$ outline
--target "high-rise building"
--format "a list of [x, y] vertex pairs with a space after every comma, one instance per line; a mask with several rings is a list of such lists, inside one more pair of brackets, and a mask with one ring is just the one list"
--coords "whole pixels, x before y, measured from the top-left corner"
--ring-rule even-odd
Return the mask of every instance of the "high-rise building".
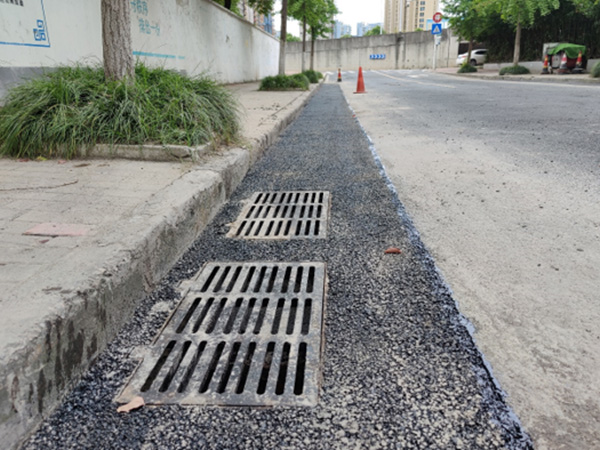
[[339, 21], [335, 21], [333, 25], [332, 34], [332, 38], [337, 39], [338, 39], [345, 35], [351, 35], [352, 33], [352, 29], [350, 25], [343, 24], [343, 23]]
[[432, 18], [433, 14], [439, 10], [439, 0], [386, 0], [385, 6], [384, 29], [385, 33], [408, 32], [419, 30], [427, 30], [428, 23], [428, 19]]
[[403, 31], [402, 26], [402, 5], [405, 0], [385, 0], [384, 23], [384, 33], [397, 33]]
[[413, 0], [406, 6], [407, 13], [405, 17], [406, 21], [406, 25], [405, 30], [407, 31], [426, 30], [427, 20], [432, 18], [435, 12], [439, 11], [439, 0]]

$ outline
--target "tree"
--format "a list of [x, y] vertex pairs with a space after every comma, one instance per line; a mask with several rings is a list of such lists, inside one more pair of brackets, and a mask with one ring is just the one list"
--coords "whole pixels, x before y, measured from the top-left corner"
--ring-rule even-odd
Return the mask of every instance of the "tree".
[[288, 4], [288, 0], [282, 0], [281, 18], [280, 41], [279, 67], [278, 71], [279, 75], [285, 75], [285, 53], [287, 33], [287, 26]]
[[289, 33], [287, 33], [286, 41], [289, 42], [301, 42], [301, 40], [300, 38]]
[[513, 60], [513, 65], [518, 65], [520, 57], [521, 34], [522, 28], [526, 28], [532, 26], [535, 22], [537, 15], [544, 16], [548, 14], [553, 10], [559, 8], [560, 4], [559, 0], [476, 0], [476, 8], [483, 14], [495, 11], [499, 13], [503, 20], [515, 28], [515, 36]]
[[314, 41], [318, 36], [323, 34], [322, 25], [329, 26], [337, 12], [337, 9], [333, 0], [289, 0], [289, 15], [294, 18], [302, 22], [302, 71], [306, 70], [304, 57], [306, 50], [306, 42], [307, 28], [310, 28], [310, 32], [312, 37], [311, 48], [311, 70], [314, 66]]
[[380, 26], [378, 25], [373, 28], [365, 33], [364, 36], [369, 36], [378, 35], [382, 34], [382, 30]]
[[468, 53], [466, 61], [470, 61], [473, 43], [478, 37], [483, 19], [475, 7], [475, 0], [446, 0], [444, 6], [444, 11], [448, 18], [450, 26], [462, 39], [469, 41]]
[[331, 26], [334, 22], [334, 18], [339, 12], [335, 4], [334, 0], [326, 0], [321, 3], [319, 8], [316, 14], [319, 19], [317, 22], [310, 24], [311, 43], [310, 70], [314, 70], [315, 42], [319, 37], [324, 37], [328, 36], [331, 30]]
[[135, 75], [135, 70], [132, 50], [131, 35], [130, 6], [129, 0], [102, 0], [101, 5], [102, 34], [103, 44], [103, 58], [104, 72], [106, 79], [113, 80], [120, 80], [126, 77], [133, 79]]

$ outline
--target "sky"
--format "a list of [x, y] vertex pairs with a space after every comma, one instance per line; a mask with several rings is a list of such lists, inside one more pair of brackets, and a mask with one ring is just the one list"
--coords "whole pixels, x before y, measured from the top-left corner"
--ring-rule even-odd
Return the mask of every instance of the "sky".
[[372, 23], [383, 23], [384, 15], [384, 0], [371, 0], [367, 1], [361, 0], [335, 0], [336, 6], [342, 12], [335, 19], [345, 24], [352, 26], [352, 33], [356, 35], [356, 24], [359, 22], [363, 22], [367, 24]]
[[[352, 34], [356, 34], [356, 25], [358, 22], [373, 23], [383, 23], [384, 11], [384, 0], [371, 0], [367, 1], [361, 0], [335, 0], [336, 6], [342, 12], [335, 17], [335, 19], [352, 27]], [[301, 31], [301, 25], [296, 21], [288, 21], [288, 32], [296, 36], [300, 37]], [[278, 13], [275, 17], [275, 25], [278, 30], [280, 27], [280, 17]], [[278, 0], [275, 5], [275, 11], [281, 10], [281, 4]]]

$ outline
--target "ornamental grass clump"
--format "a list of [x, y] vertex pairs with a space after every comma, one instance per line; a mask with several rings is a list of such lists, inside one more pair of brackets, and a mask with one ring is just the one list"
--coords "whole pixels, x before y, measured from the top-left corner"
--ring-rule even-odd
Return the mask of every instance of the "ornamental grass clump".
[[307, 70], [301, 73], [306, 76], [309, 80], [311, 84], [319, 83], [319, 80], [323, 78], [323, 74], [320, 72], [313, 70]]
[[10, 92], [0, 113], [0, 154], [18, 157], [54, 157], [73, 158], [81, 148], [88, 148], [96, 144], [153, 144], [197, 146], [206, 143], [228, 143], [235, 140], [240, 129], [239, 110], [238, 103], [227, 89], [205, 76], [190, 78], [170, 70], [153, 69], [137, 64], [135, 80], [106, 81], [101, 67], [63, 67], [16, 87]]
[[593, 66], [593, 67], [590, 73], [590, 76], [596, 78], [600, 78], [600, 61]]
[[283, 75], [269, 76], [262, 79], [259, 90], [264, 91], [275, 91], [298, 90], [309, 90], [310, 80], [304, 74], [296, 74], [294, 75]]
[[500, 70], [499, 75], [518, 75], [529, 74], [531, 73], [529, 69], [523, 66], [519, 65], [515, 65], [511, 66], [505, 67]]

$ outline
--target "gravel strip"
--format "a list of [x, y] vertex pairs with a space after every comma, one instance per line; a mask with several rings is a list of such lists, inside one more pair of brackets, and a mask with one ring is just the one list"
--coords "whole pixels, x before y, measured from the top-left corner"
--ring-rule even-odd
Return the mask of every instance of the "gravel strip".
[[[369, 149], [368, 139], [355, 120], [338, 85], [324, 85], [299, 117], [257, 163], [211, 225], [171, 271], [159, 289], [145, 299], [133, 319], [97, 361], [61, 407], [26, 444], [25, 449], [76, 448], [146, 449], [157, 448], [257, 449], [532, 448], [532, 442], [506, 404], [502, 394], [491, 379], [452, 298], [409, 222], [398, 215], [398, 200], [388, 188]], [[179, 300], [175, 285], [195, 274], [206, 261], [323, 261], [327, 263], [328, 282], [322, 393], [316, 408], [273, 408], [269, 409], [165, 406], [146, 407], [128, 414], [117, 414], [113, 398], [137, 364], [131, 353], [138, 345], [148, 345]], [[242, 202], [258, 190], [326, 190], [331, 192], [331, 220], [327, 239], [283, 241], [246, 241], [226, 238], [227, 224], [236, 220]], [[383, 254], [388, 247], [401, 248], [402, 254]]]

